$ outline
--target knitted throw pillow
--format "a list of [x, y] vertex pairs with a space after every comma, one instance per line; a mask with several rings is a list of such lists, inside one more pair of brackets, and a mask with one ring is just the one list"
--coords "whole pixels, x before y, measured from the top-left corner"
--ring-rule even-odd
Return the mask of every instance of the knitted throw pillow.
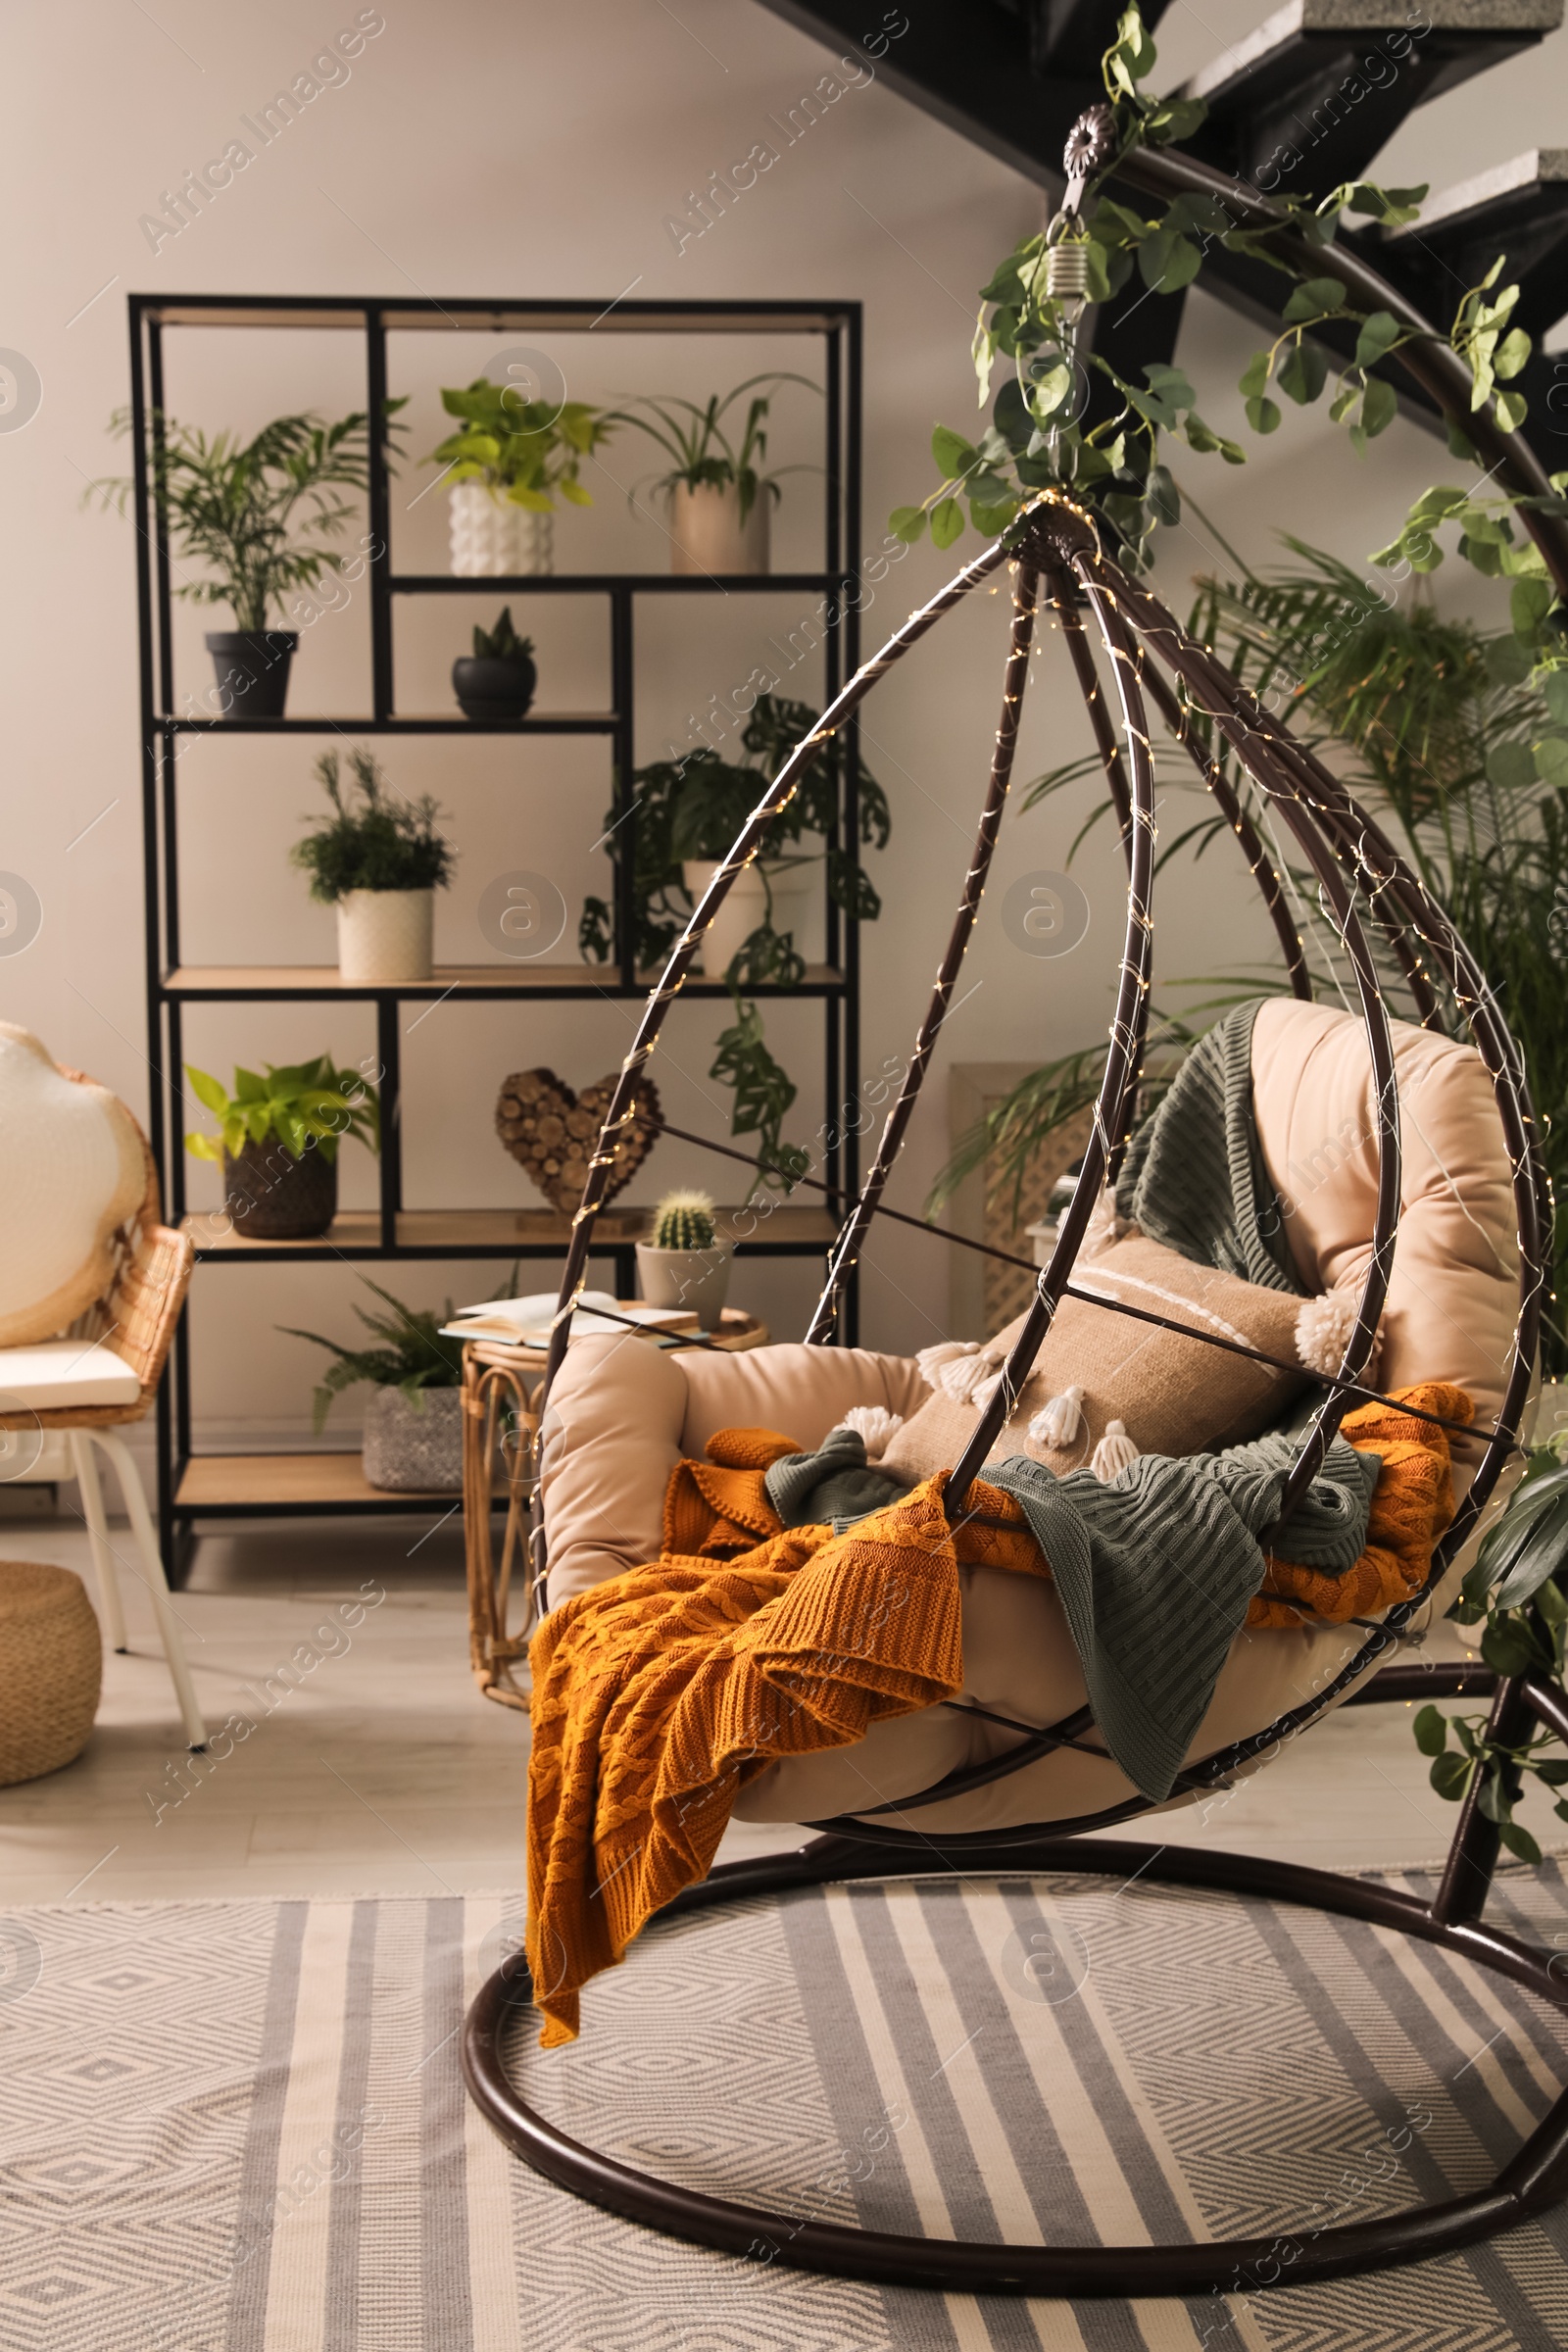
[[[1182, 1456], [1249, 1439], [1275, 1422], [1306, 1378], [1297, 1346], [1297, 1326], [1312, 1302], [1219, 1272], [1135, 1233], [1073, 1271], [1073, 1286], [1262, 1351], [1291, 1368], [1279, 1370], [1074, 1298], [1063, 1299], [1014, 1411], [991, 1449], [993, 1460], [1024, 1453], [1061, 1474], [1086, 1466], [1108, 1478], [1141, 1453]], [[892, 1436], [879, 1466], [919, 1479], [956, 1463], [975, 1430], [978, 1409], [1022, 1329], [1022, 1315], [980, 1349], [954, 1345], [925, 1351], [920, 1361], [934, 1387], [926, 1402]]]
[[148, 1182], [140, 1131], [122, 1103], [105, 1087], [66, 1077], [37, 1039], [20, 1027], [0, 1021], [0, 1347], [22, 1346], [56, 1336], [108, 1288], [113, 1274], [112, 1237], [140, 1204]]

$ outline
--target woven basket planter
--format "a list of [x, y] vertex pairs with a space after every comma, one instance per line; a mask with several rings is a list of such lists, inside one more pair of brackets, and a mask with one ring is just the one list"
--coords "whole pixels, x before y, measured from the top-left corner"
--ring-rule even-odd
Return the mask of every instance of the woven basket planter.
[[102, 1645], [98, 1621], [80, 1578], [67, 1568], [30, 1562], [0, 1561], [0, 1786], [25, 1782], [60, 1769], [79, 1756], [92, 1729], [101, 1689]]
[[367, 1407], [363, 1441], [363, 1468], [368, 1485], [389, 1492], [429, 1491], [460, 1494], [463, 1488], [462, 1398], [458, 1388], [421, 1390], [417, 1403], [411, 1403], [397, 1387], [373, 1389]]

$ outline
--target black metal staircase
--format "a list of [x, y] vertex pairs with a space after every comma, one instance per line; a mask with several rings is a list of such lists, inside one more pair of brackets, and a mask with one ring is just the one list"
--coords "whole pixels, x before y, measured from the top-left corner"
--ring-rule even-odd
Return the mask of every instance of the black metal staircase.
[[[1322, 194], [1340, 181], [1364, 174], [1414, 108], [1533, 45], [1562, 23], [1564, 0], [1294, 0], [1186, 87], [1210, 110], [1185, 151], [1263, 195]], [[888, 85], [1050, 192], [1060, 195], [1062, 141], [1081, 110], [1103, 96], [1098, 61], [1113, 37], [1122, 0], [904, 0], [907, 27], [876, 61]], [[1341, 231], [1346, 242], [1441, 326], [1500, 250], [1522, 290], [1516, 317], [1537, 347], [1519, 385], [1530, 403], [1524, 436], [1550, 467], [1567, 463], [1568, 382], [1540, 349], [1544, 335], [1568, 311], [1568, 149], [1533, 151], [1432, 202], [1413, 229], [1386, 233], [1375, 227]], [[1144, 365], [1172, 357], [1184, 307], [1181, 292], [1151, 300], [1137, 278], [1094, 315], [1097, 347], [1123, 375], [1139, 381]], [[1213, 244], [1205, 258], [1202, 285], [1256, 318], [1277, 319], [1278, 274]], [[859, 48], [867, 19], [863, 0], [761, 0], [766, 8], [840, 52]], [[1441, 430], [1439, 412], [1401, 382], [1400, 405]], [[1322, 339], [1342, 360], [1354, 338], [1326, 327]], [[1165, 0], [1145, 0], [1144, 21], [1153, 27]]]

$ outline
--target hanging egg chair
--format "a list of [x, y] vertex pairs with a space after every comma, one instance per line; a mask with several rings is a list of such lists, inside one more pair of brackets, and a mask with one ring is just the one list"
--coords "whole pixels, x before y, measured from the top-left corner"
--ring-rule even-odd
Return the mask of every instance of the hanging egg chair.
[[[1261, 892], [1289, 983], [1268, 1038], [1282, 1067], [1321, 1049], [1356, 1077], [1331, 1107], [1368, 1120], [1369, 1177], [1362, 1231], [1321, 1238], [1325, 1253], [1353, 1248], [1361, 1278], [1340, 1350], [1297, 1445], [1275, 1525], [1287, 1525], [1349, 1409], [1399, 1385], [1397, 1354], [1433, 1345], [1416, 1295], [1430, 1293], [1480, 1351], [1460, 1364], [1480, 1410], [1461, 1451], [1463, 1494], [1419, 1592], [1337, 1631], [1333, 1648], [1305, 1626], [1290, 1682], [1242, 1661], [1181, 1769], [1171, 1802], [1226, 1789], [1341, 1703], [1491, 1691], [1493, 1739], [1517, 1746], [1540, 1731], [1568, 1739], [1568, 1696], [1548, 1676], [1388, 1664], [1424, 1610], [1447, 1607], [1486, 1514], [1517, 1474], [1529, 1422], [1549, 1254], [1551, 1203], [1518, 1048], [1471, 950], [1374, 817], [1108, 551], [1091, 513], [1053, 490], [904, 623], [839, 695], [767, 790], [698, 906], [649, 1001], [611, 1105], [571, 1235], [546, 1387], [582, 1399], [586, 1376], [566, 1375], [568, 1334], [616, 1137], [640, 1115], [636, 1091], [707, 926], [814, 755], [896, 664], [985, 581], [1011, 577], [1010, 632], [989, 782], [949, 942], [869, 1172], [842, 1224], [805, 1348], [688, 1359], [692, 1392], [643, 1464], [643, 1500], [616, 1490], [631, 1560], [655, 1557], [662, 1473], [700, 1424], [789, 1419], [751, 1407], [819, 1368], [815, 1437], [852, 1408], [896, 1405], [887, 1359], [826, 1346], [909, 1126], [979, 912], [1008, 792], [1031, 650], [1043, 612], [1061, 629], [1120, 827], [1128, 880], [1114, 1013], [1083, 1165], [1014, 1341], [981, 1397], [942, 1497], [950, 1523], [963, 1513], [1065, 1298], [1092, 1297], [1102, 1311], [1192, 1336], [1189, 1325], [1074, 1284], [1093, 1213], [1128, 1148], [1148, 1046], [1154, 916], [1155, 807], [1151, 729], [1156, 717], [1191, 760]], [[1568, 2009], [1561, 1959], [1483, 1918], [1500, 1838], [1471, 1789], [1431, 1899], [1375, 1881], [1195, 1847], [1079, 1838], [1154, 1809], [1113, 1772], [1089, 1705], [1042, 1702], [1033, 1721], [977, 1707], [969, 1697], [911, 1716], [897, 1795], [882, 1804], [806, 1806], [805, 1790], [834, 1788], [831, 1755], [774, 1769], [823, 1775], [791, 1783], [771, 1818], [808, 1821], [819, 1835], [800, 1852], [717, 1867], [660, 1916], [687, 1916], [743, 1896], [915, 1873], [1094, 1874], [1305, 1904], [1429, 1941]], [[731, 2253], [876, 2281], [961, 2293], [1126, 2297], [1230, 2290], [1239, 2275], [1303, 2283], [1432, 2257], [1505, 2230], [1568, 2194], [1568, 2090], [1488, 2185], [1387, 2216], [1302, 2231], [1282, 2273], [1278, 2235], [1182, 2244], [1012, 2245], [881, 2234], [782, 2216], [666, 2182], [575, 2141], [529, 2103], [509, 2067], [506, 2038], [532, 1988], [519, 1956], [486, 1983], [466, 2020], [464, 2068], [471, 2097], [514, 2153], [568, 2190], [642, 2224]], [[636, 1456], [629, 1417], [604, 1405], [599, 1451], [546, 1465], [533, 1527], [534, 1575], [556, 1598], [618, 1565], [602, 1541], [596, 1566], [572, 1576], [567, 1503]], [[1406, 1135], [1400, 1099], [1439, 1066], [1456, 1133], [1477, 1134], [1472, 1176], [1446, 1183], [1497, 1262], [1451, 1272], [1427, 1252], [1442, 1185], [1414, 1179], [1435, 1116], [1430, 1096]], [[1279, 836], [1309, 874], [1348, 966], [1356, 1018], [1315, 1003]], [[1168, 190], [1208, 179], [1181, 157], [1140, 156], [1136, 168]], [[1229, 748], [1269, 822], [1257, 822], [1202, 737]], [[1379, 965], [1397, 970], [1416, 1021], [1391, 1018]], [[634, 1347], [637, 1414], [658, 1419], [647, 1352]], [[1271, 1161], [1291, 1148], [1284, 1116], [1263, 1139]], [[1430, 350], [1417, 358], [1445, 399], [1454, 395]], [[1373, 1351], [1384, 1320], [1393, 1336], [1374, 1384]], [[1417, 1251], [1416, 1280], [1400, 1275], [1403, 1250]], [[921, 1785], [920, 1755], [942, 1766]]]

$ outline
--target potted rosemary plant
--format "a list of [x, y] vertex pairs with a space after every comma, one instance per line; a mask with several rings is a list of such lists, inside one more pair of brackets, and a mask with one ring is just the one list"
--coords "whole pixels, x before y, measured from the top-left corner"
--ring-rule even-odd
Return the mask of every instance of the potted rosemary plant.
[[449, 881], [456, 855], [436, 825], [440, 810], [431, 795], [415, 802], [393, 798], [372, 755], [356, 748], [348, 754], [358, 805], [344, 795], [337, 751], [322, 753], [314, 769], [327, 795], [332, 812], [318, 828], [294, 846], [292, 859], [311, 874], [311, 896], [337, 908], [339, 975], [345, 983], [373, 984], [427, 979], [431, 976], [434, 892]]
[[[285, 612], [285, 597], [345, 569], [345, 559], [330, 543], [342, 534], [368, 483], [368, 414], [359, 411], [329, 424], [312, 412], [278, 417], [246, 442], [230, 432], [212, 435], [168, 416], [155, 416], [149, 462], [154, 495], [181, 570], [174, 594], [199, 604], [229, 605], [236, 626], [205, 637], [217, 673], [217, 703], [222, 717], [280, 717], [284, 712], [290, 664], [299, 640], [297, 630], [268, 626], [270, 611]], [[133, 477], [109, 477], [90, 484], [88, 494], [125, 514], [135, 491]], [[389, 399], [382, 411], [389, 442], [396, 428], [389, 422], [405, 402]], [[119, 435], [130, 431], [131, 411], [122, 408], [110, 420]], [[188, 564], [207, 576], [190, 576]]]
[[324, 1348], [335, 1358], [314, 1394], [314, 1429], [319, 1436], [333, 1401], [349, 1387], [368, 1383], [374, 1391], [367, 1406], [363, 1440], [363, 1467], [368, 1485], [386, 1492], [460, 1492], [463, 1484], [461, 1392], [463, 1341], [442, 1336], [441, 1325], [454, 1317], [450, 1299], [442, 1312], [411, 1309], [368, 1277], [360, 1277], [390, 1311], [383, 1313], [353, 1310], [376, 1344], [353, 1349], [318, 1334], [288, 1327], [278, 1328]]
[[517, 638], [509, 607], [504, 609], [494, 629], [488, 632], [475, 625], [472, 656], [461, 657], [453, 663], [452, 681], [457, 700], [466, 716], [482, 723], [513, 722], [522, 719], [531, 705], [537, 681], [532, 639]]
[[185, 1142], [192, 1156], [219, 1163], [222, 1172], [225, 1210], [243, 1236], [270, 1240], [313, 1238], [328, 1231], [337, 1210], [337, 1147], [343, 1136], [356, 1135], [373, 1152], [379, 1149], [378, 1096], [357, 1070], [337, 1067], [325, 1054], [309, 1063], [266, 1066], [265, 1075], [236, 1066], [231, 1097], [217, 1078], [186, 1063], [192, 1093], [219, 1122], [219, 1135], [187, 1134]]
[[[613, 421], [630, 423], [651, 437], [672, 462], [651, 486], [667, 497], [672, 569], [675, 574], [760, 574], [768, 571], [770, 510], [780, 497], [781, 474], [804, 468], [787, 466], [766, 473], [767, 420], [774, 390], [787, 381], [820, 390], [810, 379], [785, 371], [754, 376], [721, 397], [715, 393], [702, 406], [676, 395], [644, 395], [612, 414]], [[737, 441], [726, 432], [721, 419], [748, 391], [754, 394]]]
[[449, 467], [452, 571], [463, 576], [533, 576], [549, 574], [553, 568], [553, 517], [557, 496], [579, 507], [594, 503], [579, 479], [580, 461], [608, 436], [613, 421], [585, 404], [522, 400], [514, 386], [498, 386], [482, 376], [465, 389], [446, 388], [440, 397], [448, 414], [459, 420], [459, 428], [437, 447], [427, 462]]
[[677, 1189], [664, 1195], [656, 1208], [652, 1242], [636, 1244], [640, 1295], [649, 1304], [694, 1311], [703, 1331], [718, 1328], [726, 1297], [734, 1243], [717, 1237], [712, 1200], [705, 1192]]

